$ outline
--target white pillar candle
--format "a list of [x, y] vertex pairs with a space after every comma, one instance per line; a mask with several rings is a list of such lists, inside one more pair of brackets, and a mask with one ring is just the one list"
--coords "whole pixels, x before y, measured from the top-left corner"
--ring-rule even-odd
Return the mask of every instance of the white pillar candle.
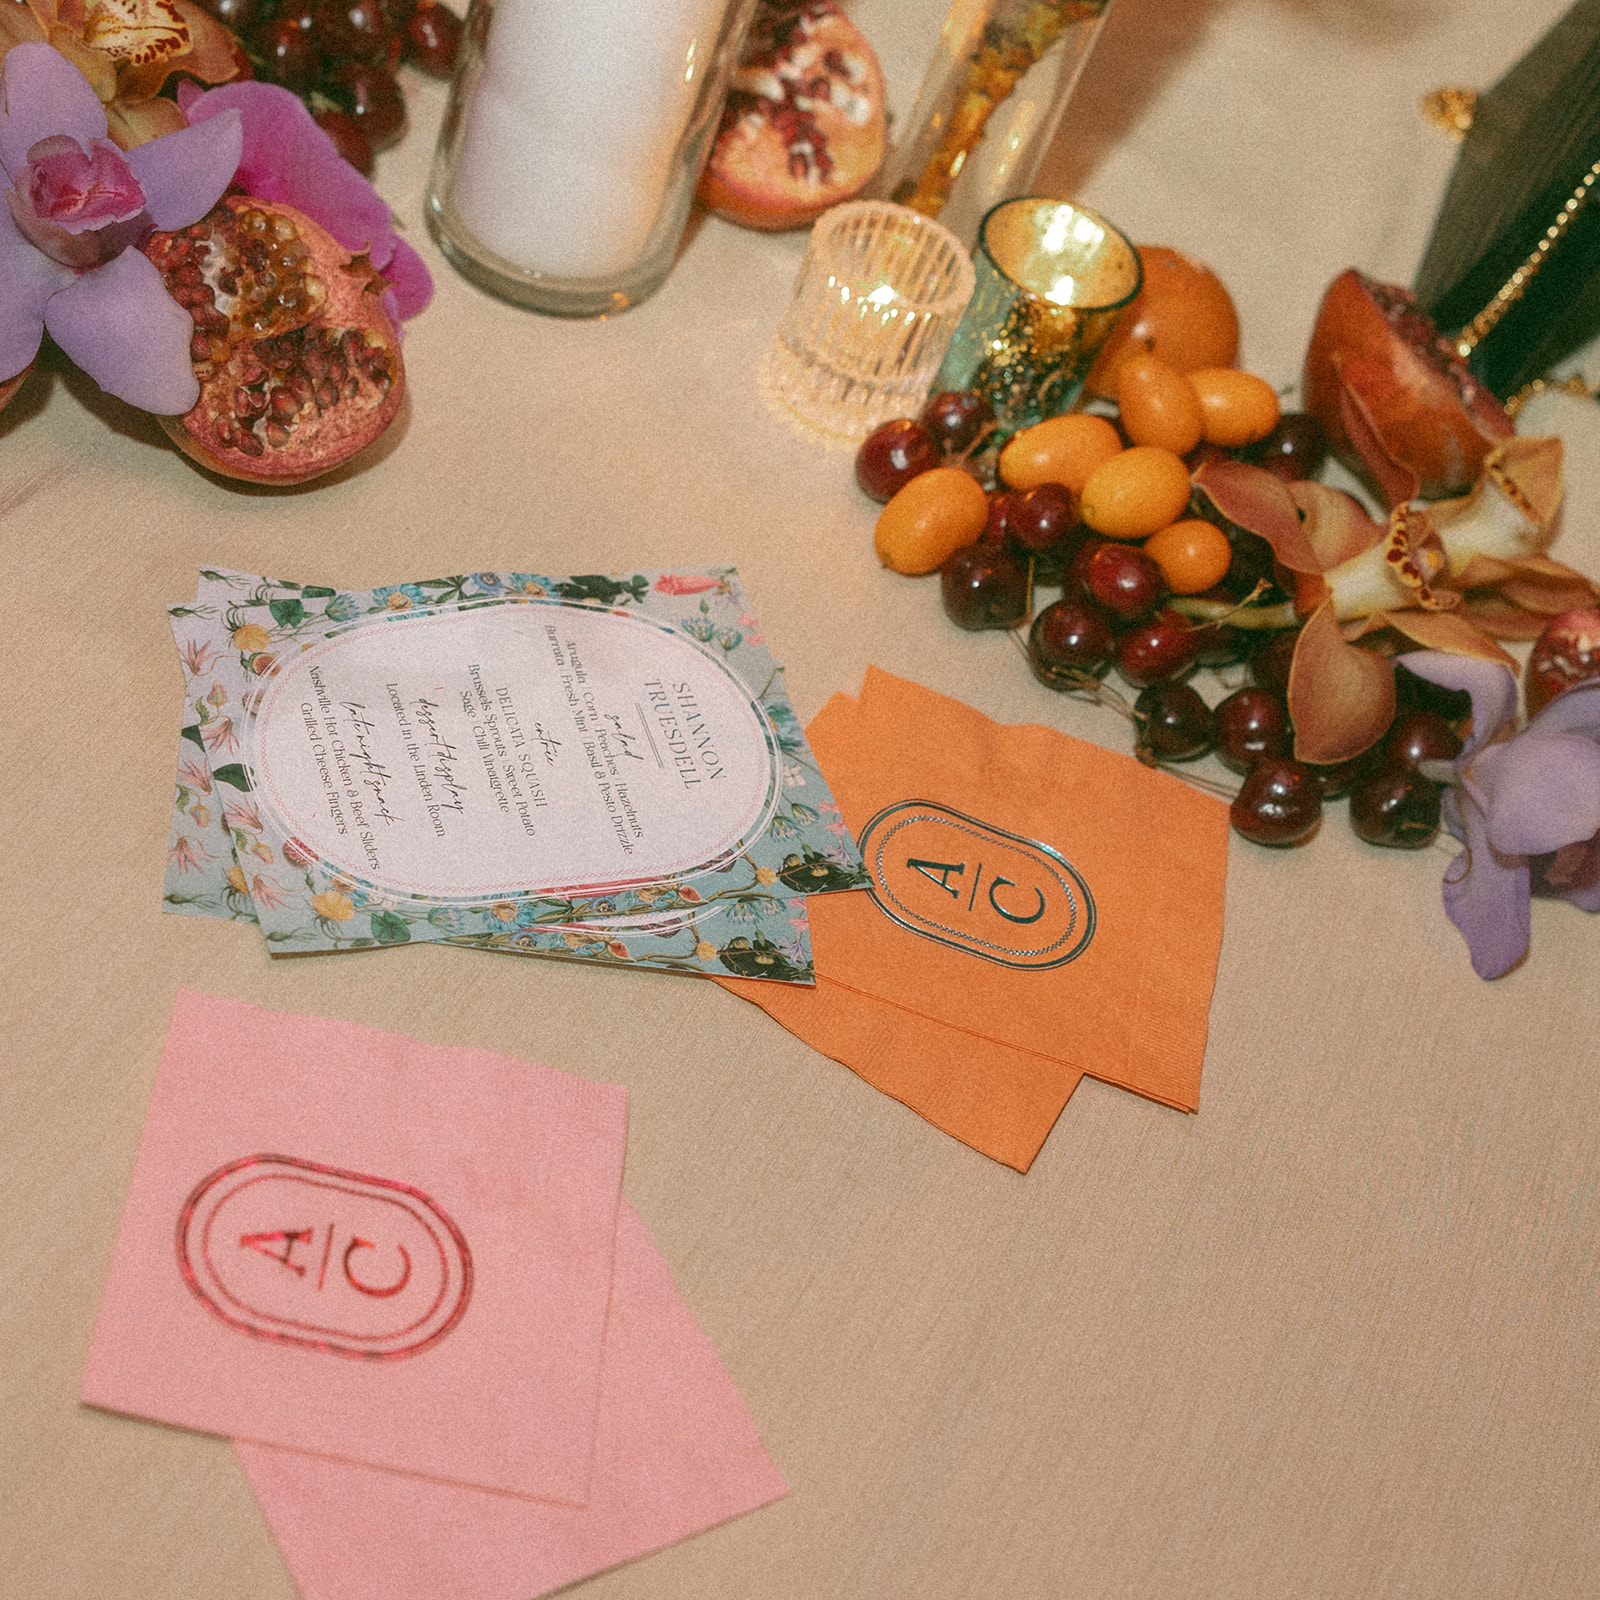
[[452, 203], [459, 217], [485, 247], [522, 269], [558, 278], [593, 279], [619, 275], [639, 260], [662, 207], [678, 148], [712, 59], [728, 0], [498, 0], [492, 17], [482, 75], [467, 109]]

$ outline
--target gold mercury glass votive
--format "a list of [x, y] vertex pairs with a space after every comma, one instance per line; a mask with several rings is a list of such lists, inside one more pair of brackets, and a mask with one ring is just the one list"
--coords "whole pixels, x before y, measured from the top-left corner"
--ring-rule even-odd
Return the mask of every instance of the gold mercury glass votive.
[[914, 415], [921, 405], [974, 287], [974, 268], [964, 248], [945, 228], [916, 212], [887, 202], [849, 202], [827, 211], [814, 225], [786, 313], [760, 368], [760, 387], [769, 406], [813, 435], [838, 444], [855, 444], [887, 419]]
[[979, 231], [975, 291], [935, 381], [938, 390], [976, 390], [990, 401], [1002, 436], [1067, 410], [1077, 398], [1093, 361], [1142, 285], [1142, 267], [1136, 249], [1123, 234], [1095, 212], [1062, 200], [1026, 196], [1000, 204], [987, 214]]

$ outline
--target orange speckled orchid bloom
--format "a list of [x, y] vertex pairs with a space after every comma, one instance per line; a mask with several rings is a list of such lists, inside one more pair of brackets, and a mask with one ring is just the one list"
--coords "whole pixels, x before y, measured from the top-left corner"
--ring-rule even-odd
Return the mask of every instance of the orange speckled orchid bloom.
[[1302, 625], [1287, 686], [1297, 759], [1321, 764], [1345, 761], [1371, 746], [1387, 730], [1396, 709], [1392, 635], [1428, 650], [1517, 666], [1497, 640], [1536, 638], [1550, 616], [1593, 601], [1600, 587], [1546, 554], [1561, 496], [1561, 441], [1553, 438], [1511, 438], [1491, 450], [1473, 491], [1457, 500], [1396, 505], [1385, 524], [1373, 520], [1353, 497], [1315, 482], [1286, 484], [1264, 469], [1230, 461], [1208, 463], [1195, 476], [1195, 486], [1228, 520], [1268, 540]]
[[18, 42], [46, 41], [83, 73], [105, 108], [111, 140], [125, 150], [187, 126], [177, 104], [157, 96], [171, 75], [181, 71], [207, 84], [223, 83], [240, 75], [242, 58], [233, 35], [192, 0], [8, 0], [0, 5], [0, 55]]

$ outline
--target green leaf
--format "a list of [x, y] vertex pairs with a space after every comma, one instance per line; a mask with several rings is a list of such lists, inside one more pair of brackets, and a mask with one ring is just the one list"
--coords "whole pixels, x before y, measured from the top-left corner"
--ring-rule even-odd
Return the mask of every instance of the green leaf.
[[306, 619], [305, 607], [299, 599], [279, 599], [271, 602], [268, 608], [270, 613], [279, 626], [287, 628], [296, 628]]
[[392, 911], [380, 911], [372, 914], [370, 921], [373, 934], [379, 943], [390, 945], [409, 942], [409, 929], [405, 920]]
[[301, 591], [302, 596], [307, 599], [318, 598], [333, 598], [337, 593], [337, 589], [321, 586], [305, 586]]
[[184, 726], [180, 731], [181, 737], [190, 741], [203, 750], [204, 746], [200, 731], [199, 724]]
[[213, 770], [213, 781], [226, 783], [244, 792], [250, 792], [251, 786], [243, 764], [231, 763]]

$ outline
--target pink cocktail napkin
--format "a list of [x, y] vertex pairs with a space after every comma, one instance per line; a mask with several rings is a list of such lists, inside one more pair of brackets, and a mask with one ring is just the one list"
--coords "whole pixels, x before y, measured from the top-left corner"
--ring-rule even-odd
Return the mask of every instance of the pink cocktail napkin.
[[626, 1135], [627, 1091], [479, 1050], [428, 1045], [354, 1024], [291, 1016], [185, 991], [178, 995], [83, 1384], [84, 1402], [180, 1426], [484, 1488], [583, 1505], [588, 1500]]
[[591, 1498], [582, 1508], [495, 1494], [252, 1444], [235, 1445], [246, 1475], [304, 1600], [527, 1600], [771, 1502], [787, 1491], [729, 1377], [680, 1297], [641, 1220], [624, 1201], [619, 1218], [613, 1291], [607, 1325]]

